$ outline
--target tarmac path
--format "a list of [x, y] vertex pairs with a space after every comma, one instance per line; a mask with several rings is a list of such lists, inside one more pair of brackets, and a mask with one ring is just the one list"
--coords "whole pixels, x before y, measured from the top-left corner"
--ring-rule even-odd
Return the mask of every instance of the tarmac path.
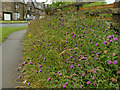
[[0, 85], [1, 85], [1, 80], [2, 82], [2, 87], [0, 86], [0, 90], [2, 88], [13, 88], [17, 86], [18, 85], [15, 80], [16, 80], [17, 77], [18, 79], [18, 74], [17, 67], [21, 62], [22, 64], [22, 60], [23, 52], [22, 54], [23, 45], [24, 35], [26, 31], [27, 30], [23, 30], [15, 32], [8, 36], [8, 37], [2, 44], [1, 46], [0, 44], [0, 52], [1, 50], [0, 54], [0, 56], [2, 52], [2, 58], [0, 58], [0, 63], [2, 60], [2, 67], [0, 64], [0, 68], [2, 68], [2, 72], [0, 69], [0, 76], [2, 75], [2, 81], [0, 77]]

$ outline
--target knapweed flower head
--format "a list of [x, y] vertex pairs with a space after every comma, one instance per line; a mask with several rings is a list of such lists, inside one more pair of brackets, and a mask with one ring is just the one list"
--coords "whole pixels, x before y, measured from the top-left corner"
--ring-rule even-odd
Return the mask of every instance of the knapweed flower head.
[[94, 51], [91, 51], [91, 53], [94, 53]]
[[24, 64], [26, 64], [26, 61], [24, 61]]
[[73, 65], [71, 65], [70, 68], [73, 68]]
[[39, 65], [39, 67], [42, 67], [42, 65]]
[[96, 43], [96, 46], [98, 46], [98, 43]]
[[66, 88], [66, 85], [63, 85], [63, 88]]
[[82, 73], [82, 76], [85, 76], [85, 73]]
[[87, 84], [90, 84], [92, 82], [88, 81], [87, 80]]
[[72, 58], [72, 56], [69, 57]]
[[68, 85], [68, 82], [65, 82], [66, 85]]
[[104, 41], [104, 44], [107, 44], [107, 41]]
[[51, 80], [50, 76], [47, 80], [47, 81]]
[[117, 64], [117, 61], [115, 60], [114, 59], [113, 64]]
[[72, 52], [75, 53], [75, 51]]
[[37, 70], [34, 72], [37, 73]]
[[61, 76], [63, 74], [61, 73], [58, 75]]
[[42, 70], [39, 70], [40, 73]]
[[30, 85], [30, 83], [27, 83], [27, 85]]
[[114, 38], [114, 41], [118, 41], [118, 38]]
[[80, 67], [80, 64], [77, 65]]
[[112, 54], [115, 56], [118, 54], [114, 53]]
[[32, 64], [32, 62], [29, 62], [29, 64]]
[[57, 72], [60, 73], [60, 71]]
[[113, 62], [110, 60], [106, 63], [111, 64]]
[[108, 29], [105, 29], [105, 31], [108, 31]]
[[21, 76], [18, 77], [21, 78]]

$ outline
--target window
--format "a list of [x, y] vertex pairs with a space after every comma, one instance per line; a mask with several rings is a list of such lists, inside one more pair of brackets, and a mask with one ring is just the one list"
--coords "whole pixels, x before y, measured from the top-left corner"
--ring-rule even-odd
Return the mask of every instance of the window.
[[15, 8], [18, 9], [19, 7], [18, 3], [17, 5], [16, 3]]

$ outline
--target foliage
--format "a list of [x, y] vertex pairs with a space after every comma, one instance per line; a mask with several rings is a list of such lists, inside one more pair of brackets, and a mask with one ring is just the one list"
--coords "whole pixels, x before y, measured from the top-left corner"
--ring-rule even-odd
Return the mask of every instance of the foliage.
[[24, 84], [26, 87], [33, 88], [118, 88], [120, 83], [118, 81], [118, 77], [117, 71], [120, 70], [120, 65], [118, 55], [119, 48], [118, 41], [118, 36], [116, 32], [112, 30], [108, 27], [106, 25], [102, 20], [96, 19], [92, 19], [91, 17], [87, 16], [84, 15], [84, 11], [79, 11], [81, 12], [64, 12], [64, 13], [61, 17], [59, 12], [57, 16], [56, 16], [41, 18], [43, 19], [33, 21], [30, 25], [29, 24], [28, 30], [25, 36], [24, 45], [24, 61], [21, 65], [22, 71], [20, 75], [21, 80], [25, 81]]
[[106, 2], [93, 2], [95, 3], [85, 4], [81, 7], [89, 7], [102, 5], [106, 4]]

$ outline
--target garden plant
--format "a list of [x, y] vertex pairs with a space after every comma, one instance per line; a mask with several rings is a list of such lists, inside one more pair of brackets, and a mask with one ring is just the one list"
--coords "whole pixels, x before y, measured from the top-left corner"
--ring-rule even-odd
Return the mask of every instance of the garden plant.
[[107, 26], [104, 21], [101, 20], [96, 18], [90, 18], [89, 16], [85, 16], [83, 12], [85, 11], [81, 11], [77, 12], [73, 11], [71, 12], [63, 12], [63, 13], [62, 17], [59, 13], [50, 17], [48, 16], [39, 20], [37, 19], [30, 23], [27, 33], [25, 34], [24, 47], [24, 62], [19, 66], [17, 70], [21, 70], [21, 72], [19, 76], [18, 75], [18, 79], [22, 80], [24, 86], [30, 88], [118, 88], [120, 85], [120, 73], [119, 52], [119, 45], [118, 41], [119, 41], [117, 32], [116, 32], [108, 27]]

